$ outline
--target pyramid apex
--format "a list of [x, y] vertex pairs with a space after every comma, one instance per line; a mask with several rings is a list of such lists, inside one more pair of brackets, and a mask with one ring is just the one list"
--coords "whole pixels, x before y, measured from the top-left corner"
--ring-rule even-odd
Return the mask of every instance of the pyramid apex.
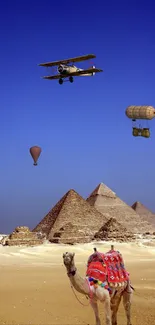
[[151, 210], [146, 207], [145, 205], [138, 201], [137, 201], [131, 206], [133, 210], [134, 209], [139, 215], [144, 214], [148, 214], [149, 213], [153, 214]]
[[67, 196], [69, 194], [75, 194], [80, 195], [73, 189], [69, 189], [71, 190], [68, 190], [67, 194], [66, 192]]
[[74, 190], [75, 189], [70, 189], [66, 194], [66, 196], [65, 194], [66, 199], [71, 199], [72, 200], [74, 198], [79, 199], [77, 198], [81, 198], [81, 195]]
[[107, 186], [103, 183], [101, 182], [90, 195], [89, 197], [95, 196], [98, 195], [110, 197], [112, 197], [112, 198], [116, 197], [116, 193], [114, 192]]
[[137, 201], [133, 203], [131, 207], [134, 209], [136, 208], [139, 202]]
[[134, 209], [138, 208], [136, 207], [141, 207], [146, 208], [140, 201], [136, 201], [131, 207]]

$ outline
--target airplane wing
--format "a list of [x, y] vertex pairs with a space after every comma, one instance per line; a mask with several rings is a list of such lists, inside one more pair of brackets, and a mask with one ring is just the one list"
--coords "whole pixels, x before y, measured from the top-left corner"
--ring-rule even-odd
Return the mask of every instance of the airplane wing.
[[95, 68], [91, 68], [83, 70], [82, 70], [67, 74], [69, 75], [67, 76], [78, 76], [91, 73], [103, 72], [103, 70]]
[[57, 66], [55, 65], [63, 64], [67, 64], [71, 62], [78, 62], [91, 59], [94, 58], [95, 58], [97, 57], [93, 54], [87, 54], [89, 55], [80, 56], [68, 59], [56, 61], [44, 63], [40, 63], [39, 66], [48, 67]]
[[63, 76], [59, 74], [59, 75], [45, 76], [41, 78], [51, 80], [57, 79], [61, 79], [59, 78], [65, 77]]
[[66, 78], [70, 76], [78, 76], [86, 74], [96, 72], [94, 73], [100, 72], [104, 71], [103, 70], [95, 68], [89, 68], [89, 69], [77, 71], [72, 73], [64, 74], [66, 75], [61, 74], [49, 76], [47, 76], [41, 77], [44, 79], [51, 80], [63, 78]]

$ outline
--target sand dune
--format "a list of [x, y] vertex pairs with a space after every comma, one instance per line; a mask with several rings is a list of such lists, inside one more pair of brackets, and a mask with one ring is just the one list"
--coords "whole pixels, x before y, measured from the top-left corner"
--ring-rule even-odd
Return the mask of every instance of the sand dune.
[[[0, 246], [0, 255], [1, 263], [0, 267], [1, 283], [1, 297], [0, 320], [0, 324], [40, 324], [65, 325], [94, 324], [94, 316], [90, 306], [85, 307], [81, 306], [74, 296], [64, 267], [62, 261], [62, 253], [68, 251], [75, 252], [75, 260], [79, 271], [83, 275], [85, 274], [87, 258], [92, 252], [95, 245], [99, 250], [106, 252], [110, 247], [110, 242], [95, 243], [71, 246], [45, 243], [44, 245], [36, 247], [14, 247]], [[155, 325], [155, 274], [154, 270], [155, 266], [155, 246], [148, 246], [147, 242], [142, 241], [137, 243], [114, 243], [116, 249], [120, 250], [123, 255], [127, 269], [130, 273], [131, 278], [133, 285], [136, 289], [133, 302], [132, 313], [133, 325], [149, 324]], [[126, 321], [123, 309], [121, 305], [118, 318], [118, 324], [126, 324]], [[83, 295], [77, 293], [78, 298], [85, 304], [89, 304]], [[104, 309], [100, 303], [101, 318], [104, 325]]]

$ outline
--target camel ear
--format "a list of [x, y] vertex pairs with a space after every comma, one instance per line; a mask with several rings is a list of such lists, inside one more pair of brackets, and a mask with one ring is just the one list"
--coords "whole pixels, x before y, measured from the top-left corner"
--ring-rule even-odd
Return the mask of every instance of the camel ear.
[[72, 253], [71, 258], [71, 260], [72, 262], [75, 255], [75, 253]]

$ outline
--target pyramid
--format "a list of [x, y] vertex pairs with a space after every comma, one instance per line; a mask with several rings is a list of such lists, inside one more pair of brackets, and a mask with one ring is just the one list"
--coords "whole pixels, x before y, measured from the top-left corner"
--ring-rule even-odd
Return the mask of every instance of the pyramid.
[[43, 244], [44, 240], [43, 236], [40, 236], [39, 238], [38, 234], [35, 233], [30, 231], [30, 229], [26, 226], [18, 226], [20, 227], [16, 227], [14, 231], [7, 237], [9, 238], [4, 238], [4, 245], [13, 246], [34, 246]]
[[129, 206], [118, 197], [115, 192], [114, 192], [104, 184], [100, 183], [87, 199], [87, 201], [90, 205], [95, 207], [99, 211], [104, 214], [108, 213], [110, 217], [115, 218], [119, 222], [126, 228], [131, 231], [135, 233], [140, 233], [146, 231], [152, 231], [152, 225], [151, 225], [145, 220], [141, 217]]
[[81, 197], [78, 193], [73, 190], [70, 190], [65, 194], [42, 220], [33, 230], [35, 232], [40, 232], [46, 235], [46, 238], [50, 241], [56, 243], [80, 243], [90, 242], [94, 235], [97, 230], [108, 220], [106, 215], [99, 212], [95, 207], [91, 207], [89, 203]]
[[147, 221], [154, 226], [155, 226], [155, 214], [153, 214], [151, 210], [150, 210], [141, 203], [141, 202], [138, 201], [136, 202], [132, 205], [132, 207], [136, 212], [137, 213], [141, 216], [143, 217], [143, 219]]
[[[66, 244], [74, 244], [76, 242], [83, 242], [83, 237], [80, 241], [80, 238], [76, 239], [78, 233], [79, 235], [82, 234], [87, 235], [86, 229], [84, 233], [84, 231], [79, 229], [78, 225], [74, 224], [73, 224], [70, 222], [69, 222], [64, 225], [64, 226], [60, 228], [53, 234], [53, 238], [52, 241], [53, 243], [57, 243], [62, 242]], [[88, 233], [88, 242], [89, 240], [89, 231]], [[70, 233], [70, 237], [69, 235]]]
[[126, 242], [135, 239], [135, 237], [132, 232], [129, 231], [123, 226], [114, 218], [110, 218], [99, 230], [96, 234], [95, 233], [94, 239], [101, 240], [114, 240], [122, 242]]

